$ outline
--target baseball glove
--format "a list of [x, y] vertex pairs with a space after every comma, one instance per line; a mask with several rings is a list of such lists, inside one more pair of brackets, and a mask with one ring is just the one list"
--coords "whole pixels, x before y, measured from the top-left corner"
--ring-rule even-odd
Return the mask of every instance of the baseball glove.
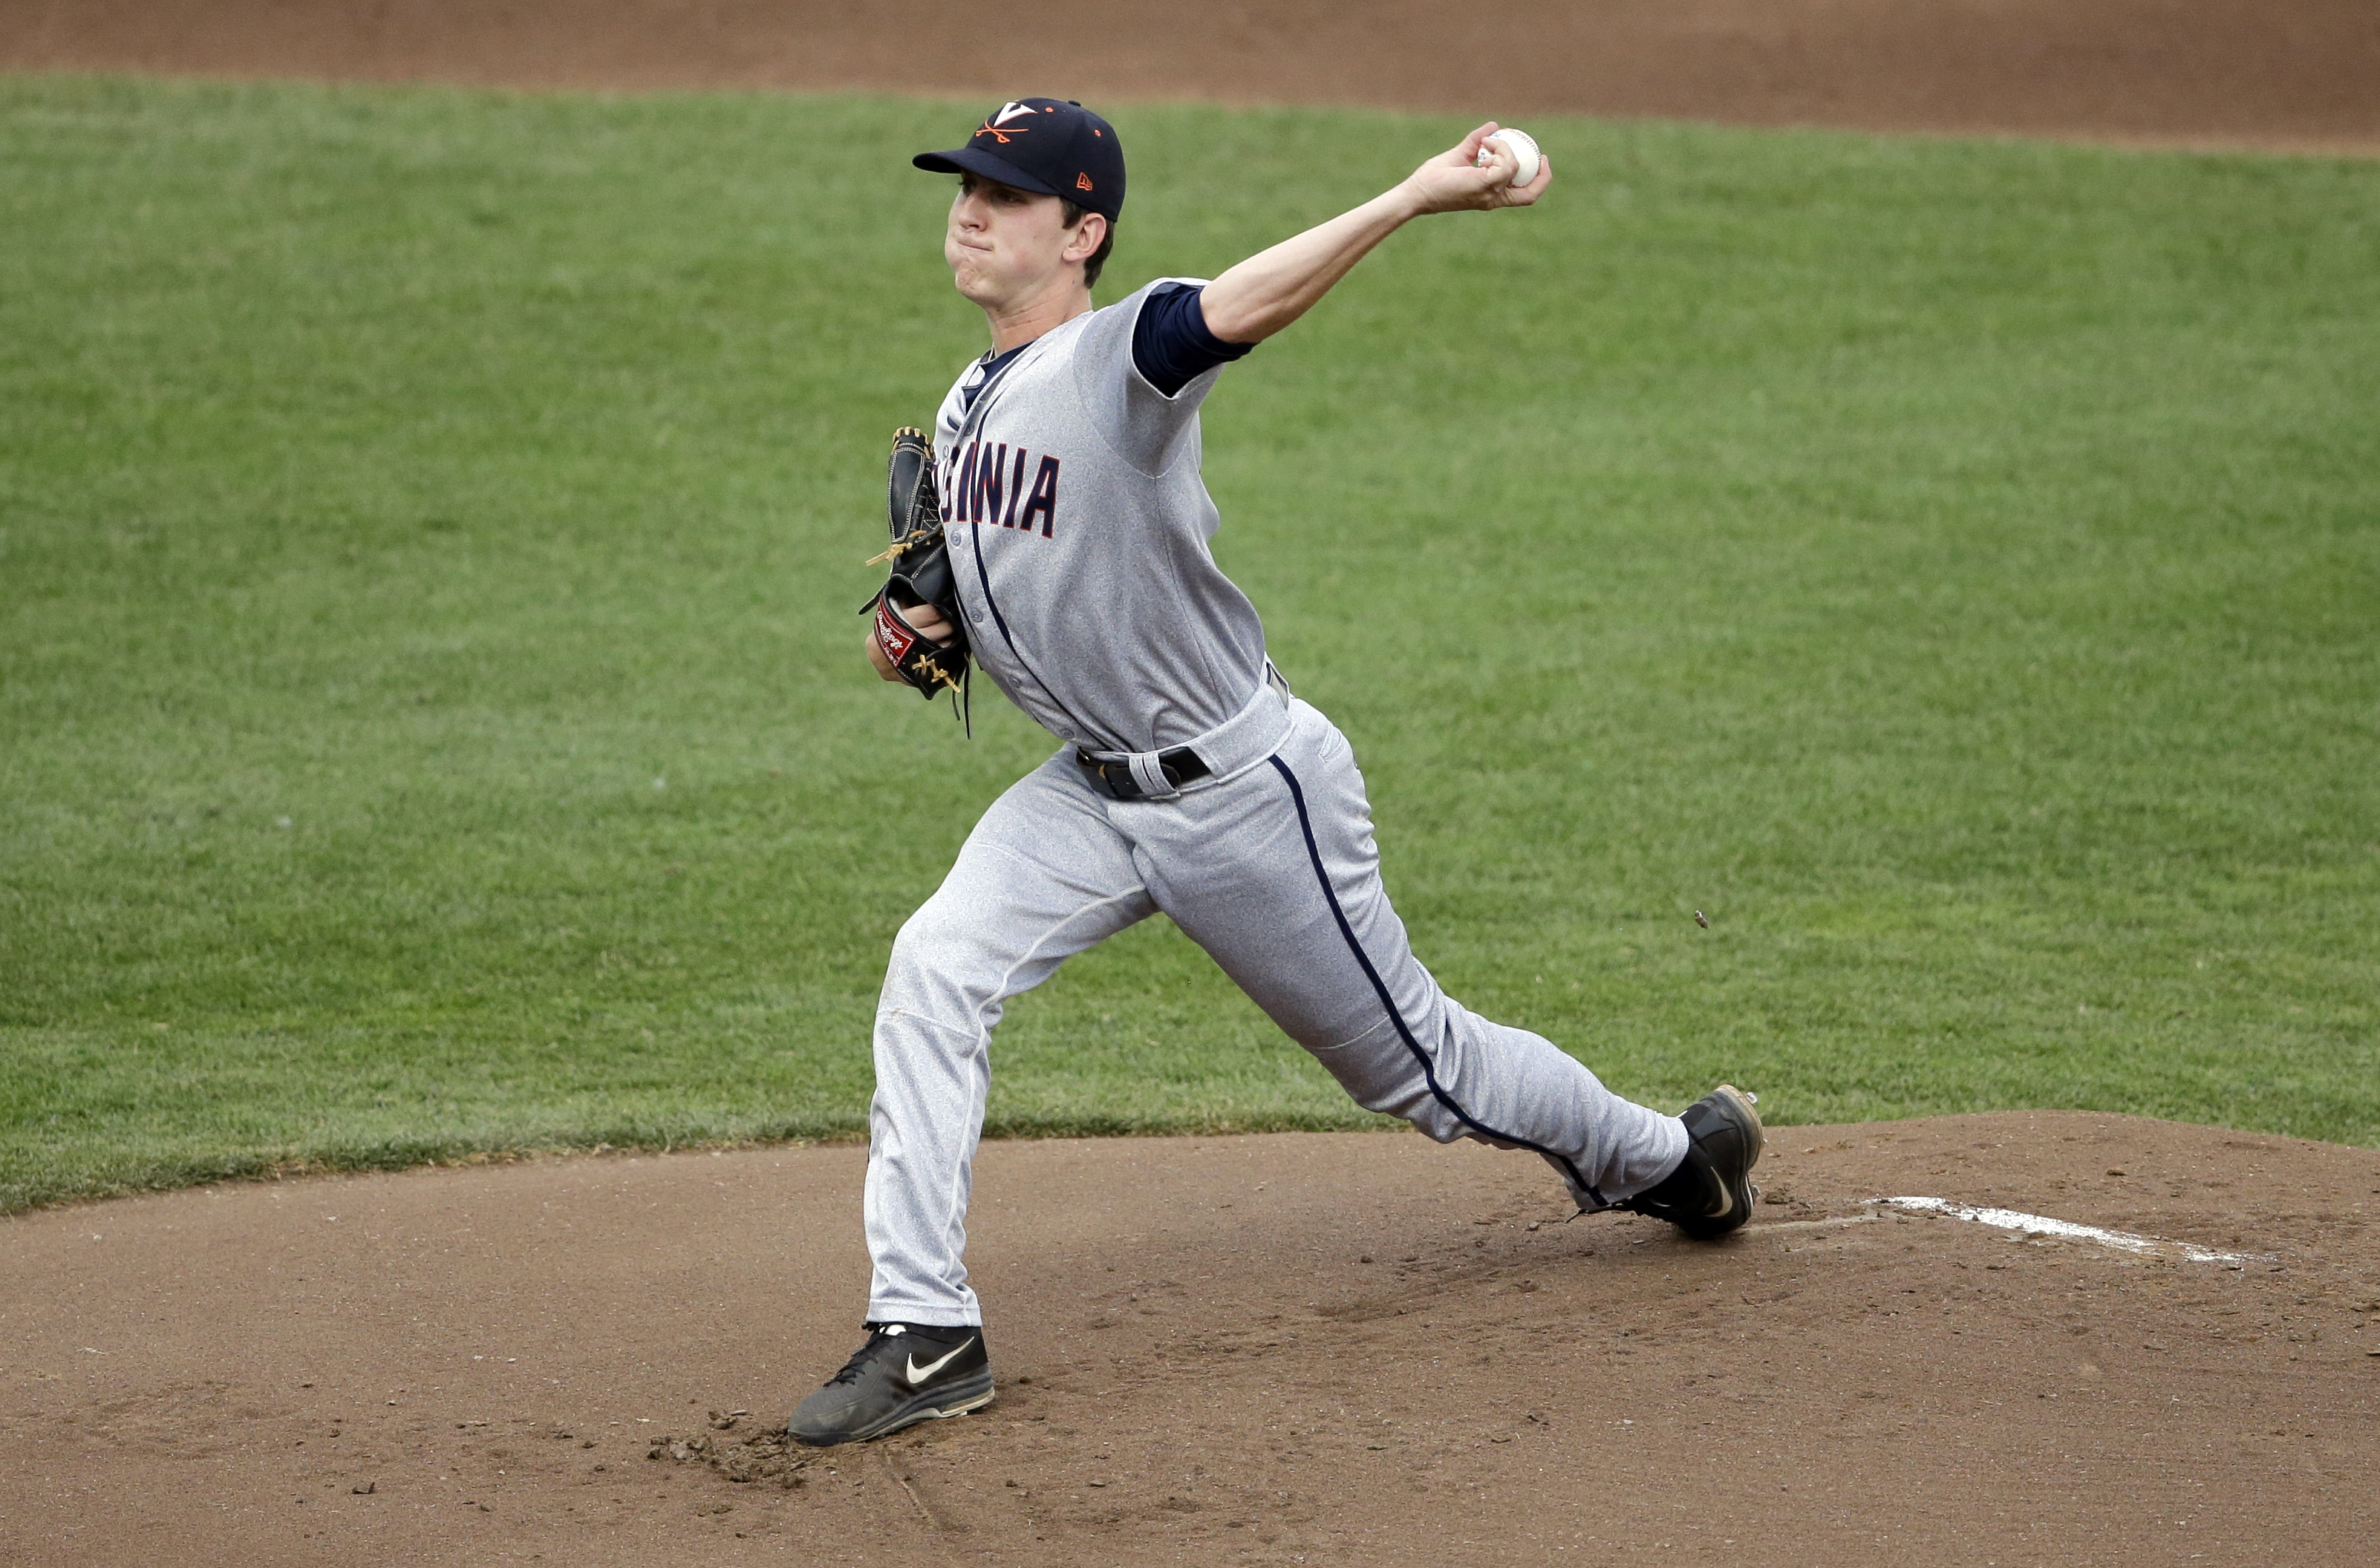
[[[868, 564], [891, 563], [887, 583], [861, 610], [874, 615], [873, 637], [899, 676], [929, 700], [946, 686], [964, 703], [968, 674], [968, 648], [940, 512], [931, 443], [922, 431], [905, 427], [895, 433], [889, 464], [889, 520], [892, 546]], [[903, 613], [920, 606], [932, 606], [953, 631], [949, 641], [938, 644], [918, 631]]]

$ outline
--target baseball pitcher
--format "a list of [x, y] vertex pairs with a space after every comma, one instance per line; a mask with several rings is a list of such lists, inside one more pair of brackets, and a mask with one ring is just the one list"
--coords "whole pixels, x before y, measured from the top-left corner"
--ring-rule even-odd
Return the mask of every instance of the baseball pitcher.
[[1364, 781], [1349, 741], [1272, 668], [1257, 611], [1209, 553], [1220, 515], [1202, 481], [1199, 408], [1227, 365], [1296, 321], [1373, 247], [1428, 214], [1532, 206], [1551, 186], [1550, 162], [1486, 124], [1387, 192], [1205, 281], [1163, 278], [1103, 308], [1091, 298], [1125, 201], [1125, 161], [1113, 127], [1072, 101], [1026, 97], [989, 114], [964, 147], [917, 156], [917, 167], [958, 176], [942, 243], [959, 293], [984, 310], [992, 342], [948, 392], [930, 433], [904, 432], [892, 460], [892, 574], [872, 609], [867, 649], [880, 675], [955, 701], [972, 663], [1062, 745], [987, 810], [941, 887], [898, 934], [877, 1012], [865, 1230], [873, 1262], [865, 1345], [791, 1419], [793, 1435], [814, 1445], [864, 1440], [987, 1405], [995, 1391], [980, 1308], [964, 1262], [965, 1220], [989, 1080], [989, 1041], [1006, 1003], [1101, 939], [1162, 911], [1365, 1107], [1403, 1117], [1440, 1142], [1466, 1138], [1541, 1156], [1584, 1212], [1625, 1207], [1716, 1239], [1747, 1219], [1763, 1132], [1749, 1096], [1724, 1085], [1676, 1117], [1625, 1101], [1545, 1038], [1468, 1012], [1424, 969], [1383, 889]]

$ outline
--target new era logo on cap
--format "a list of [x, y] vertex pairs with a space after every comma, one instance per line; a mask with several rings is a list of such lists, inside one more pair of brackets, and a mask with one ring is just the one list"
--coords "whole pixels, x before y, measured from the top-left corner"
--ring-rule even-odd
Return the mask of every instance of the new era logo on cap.
[[1073, 101], [1030, 97], [1009, 101], [983, 119], [965, 148], [918, 154], [914, 165], [934, 172], [972, 174], [1036, 194], [1062, 195], [1082, 208], [1118, 219], [1125, 189], [1123, 156], [1112, 126]]

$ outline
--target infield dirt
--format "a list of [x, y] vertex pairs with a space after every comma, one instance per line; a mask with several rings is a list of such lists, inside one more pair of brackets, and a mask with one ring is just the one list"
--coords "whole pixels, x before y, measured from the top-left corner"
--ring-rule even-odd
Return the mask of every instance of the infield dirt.
[[[1655, 1222], [1611, 1214], [1564, 1224], [1554, 1181], [1532, 1158], [1387, 1134], [994, 1143], [982, 1152], [971, 1247], [1002, 1393], [990, 1409], [855, 1451], [747, 1446], [856, 1345], [865, 1284], [856, 1146], [598, 1158], [203, 1189], [26, 1214], [0, 1224], [0, 1561], [25, 1563], [574, 1562], [1585, 1562], [1638, 1551], [1680, 1564], [2369, 1562], [2380, 1445], [2380, 1152], [2075, 1112], [1772, 1130], [1759, 1223], [1725, 1245], [1694, 1246]], [[1904, 1194], [1945, 1196], [2268, 1256], [2233, 1267], [2143, 1257], [1865, 1203]]]
[[162, 71], [577, 88], [744, 87], [946, 92], [990, 100], [1036, 90], [1094, 98], [1195, 98], [1234, 103], [1340, 103], [1507, 116], [1552, 112], [2370, 152], [2380, 149], [2380, 13], [2366, 0], [1598, 0], [1463, 10], [1409, 0], [1182, 6], [1153, 0], [1017, 0], [994, 9], [947, 0], [837, 6], [814, 0], [513, 0], [497, 6], [446, 0], [0, 0], [0, 68]]

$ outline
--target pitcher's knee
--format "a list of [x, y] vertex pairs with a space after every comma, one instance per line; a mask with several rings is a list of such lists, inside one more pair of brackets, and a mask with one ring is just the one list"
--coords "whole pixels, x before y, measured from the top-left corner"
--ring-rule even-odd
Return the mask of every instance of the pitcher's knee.
[[1419, 1131], [1439, 1143], [1451, 1143], [1474, 1134], [1474, 1129], [1434, 1094], [1425, 1093], [1418, 1104], [1402, 1113], [1404, 1118]]
[[1447, 1144], [1474, 1134], [1474, 1130], [1416, 1071], [1409, 1081], [1392, 1090], [1355, 1095], [1357, 1103], [1372, 1112], [1398, 1116], [1435, 1141]]
[[1441, 1095], [1433, 1090], [1424, 1065], [1390, 1022], [1385, 1022], [1351, 1041], [1308, 1049], [1360, 1106], [1376, 1113], [1398, 1116], [1438, 1142], [1451, 1142], [1464, 1137], [1471, 1130]]
[[904, 923], [893, 943], [880, 1006], [954, 1022], [978, 1019], [993, 998], [999, 980], [999, 964], [974, 925], [929, 900]]

